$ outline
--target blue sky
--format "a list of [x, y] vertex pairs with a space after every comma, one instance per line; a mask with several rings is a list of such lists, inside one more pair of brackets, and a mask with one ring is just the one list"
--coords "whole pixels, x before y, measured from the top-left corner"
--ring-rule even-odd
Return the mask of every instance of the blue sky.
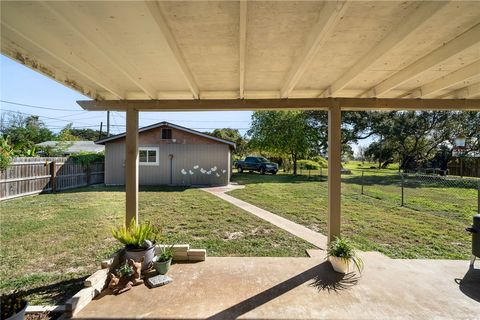
[[[10, 103], [0, 102], [0, 108], [2, 112], [10, 111], [38, 115], [41, 119], [52, 131], [57, 132], [70, 122], [77, 128], [86, 128], [99, 129], [102, 121], [105, 129], [106, 123], [106, 112], [91, 112], [82, 110], [75, 101], [90, 99], [59, 83], [6, 57], [1, 54], [0, 59], [0, 99], [6, 101], [37, 106], [62, 109], [62, 111], [56, 110], [49, 110], [15, 105]], [[232, 111], [227, 112], [145, 112], [140, 114], [140, 126], [145, 126], [162, 121], [167, 121], [201, 131], [211, 131], [216, 128], [230, 127], [239, 129], [243, 135], [250, 127], [252, 111]], [[125, 114], [121, 112], [111, 112], [111, 134], [125, 132]], [[369, 144], [372, 139], [368, 139], [361, 144]], [[357, 151], [357, 146], [353, 146], [354, 150]]]
[[[76, 104], [76, 100], [87, 100], [88, 98], [43, 75], [24, 66], [2, 55], [0, 59], [0, 94], [1, 100], [44, 107], [58, 108], [66, 111], [37, 109], [0, 102], [0, 107], [2, 112], [9, 110], [12, 111], [38, 115], [51, 130], [56, 132], [70, 122], [76, 127], [90, 127], [94, 129], [99, 129], [101, 121], [106, 127], [106, 112], [92, 112], [84, 111]], [[215, 128], [231, 127], [240, 129], [243, 135], [249, 127], [251, 120], [251, 112], [245, 111], [233, 111], [229, 112], [147, 112], [140, 114], [140, 127], [163, 121], [167, 121], [201, 131], [211, 131]], [[120, 112], [111, 112], [111, 133], [119, 133], [125, 131], [125, 114]]]

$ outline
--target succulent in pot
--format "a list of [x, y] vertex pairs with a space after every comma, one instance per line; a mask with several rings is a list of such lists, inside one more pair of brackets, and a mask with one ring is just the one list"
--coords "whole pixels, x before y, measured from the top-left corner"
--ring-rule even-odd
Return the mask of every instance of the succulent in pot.
[[354, 265], [358, 271], [361, 272], [363, 268], [363, 262], [361, 258], [357, 256], [356, 252], [352, 244], [348, 240], [341, 238], [337, 238], [329, 244], [327, 251], [327, 255], [328, 259], [332, 265], [333, 269], [337, 272], [346, 274], [352, 271]]
[[124, 226], [112, 229], [112, 233], [113, 237], [123, 244], [125, 245], [125, 260], [132, 259], [138, 262], [144, 257], [144, 260], [142, 264], [142, 270], [145, 270], [151, 267], [155, 252], [155, 241], [152, 240], [155, 234], [154, 229], [149, 222], [137, 224], [133, 218], [128, 228]]
[[160, 253], [160, 254], [154, 257], [153, 265], [157, 272], [158, 273], [163, 275], [167, 273], [170, 267], [172, 259], [174, 254], [173, 249], [174, 245], [165, 245], [159, 247]]
[[12, 293], [7, 295], [2, 295], [0, 298], [0, 305], [1, 315], [0, 319], [15, 320], [20, 320], [24, 319], [26, 310], [28, 305], [28, 303], [25, 299], [23, 294], [16, 291]]

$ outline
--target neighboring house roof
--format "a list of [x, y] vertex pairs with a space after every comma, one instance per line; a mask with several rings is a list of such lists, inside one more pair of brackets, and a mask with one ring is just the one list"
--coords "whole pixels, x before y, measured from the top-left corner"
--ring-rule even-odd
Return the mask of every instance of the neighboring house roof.
[[[180, 126], [164, 121], [145, 127], [139, 128], [139, 133], [140, 133], [154, 129], [164, 126], [172, 128], [186, 132], [192, 134], [223, 143], [227, 144], [236, 149], [236, 145], [234, 142], [216, 137], [191, 129]], [[95, 141], [96, 144], [104, 144], [111, 141], [125, 137], [127, 133], [123, 133], [119, 134], [105, 138]]]
[[95, 144], [95, 142], [91, 141], [62, 141], [64, 142], [56, 141], [47, 141], [40, 143], [36, 144], [36, 146], [43, 147], [50, 147], [55, 148], [60, 143], [66, 143], [67, 147], [63, 152], [69, 154], [83, 152], [94, 152], [98, 153], [104, 151], [104, 146]]

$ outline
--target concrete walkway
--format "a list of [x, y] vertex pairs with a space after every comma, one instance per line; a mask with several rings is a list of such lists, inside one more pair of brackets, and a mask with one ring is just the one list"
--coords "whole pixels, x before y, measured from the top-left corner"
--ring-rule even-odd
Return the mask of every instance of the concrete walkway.
[[228, 185], [230, 186], [223, 187], [203, 188], [202, 190], [206, 191], [250, 213], [284, 230], [308, 242], [321, 249], [326, 249], [327, 245], [327, 238], [325, 235], [321, 234], [289, 220], [270, 212], [226, 194], [226, 192], [236, 189], [242, 188], [245, 186], [233, 185]]

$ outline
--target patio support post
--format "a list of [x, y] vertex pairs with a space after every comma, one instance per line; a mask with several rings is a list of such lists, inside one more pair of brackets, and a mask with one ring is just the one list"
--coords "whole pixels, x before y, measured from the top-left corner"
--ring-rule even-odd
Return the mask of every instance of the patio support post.
[[340, 236], [341, 212], [341, 109], [338, 107], [331, 107], [328, 111], [328, 240], [329, 242]]
[[138, 224], [138, 132], [139, 114], [137, 109], [127, 109], [126, 114], [126, 134], [125, 157], [125, 174], [126, 196], [126, 216], [125, 223], [128, 227], [133, 218]]

